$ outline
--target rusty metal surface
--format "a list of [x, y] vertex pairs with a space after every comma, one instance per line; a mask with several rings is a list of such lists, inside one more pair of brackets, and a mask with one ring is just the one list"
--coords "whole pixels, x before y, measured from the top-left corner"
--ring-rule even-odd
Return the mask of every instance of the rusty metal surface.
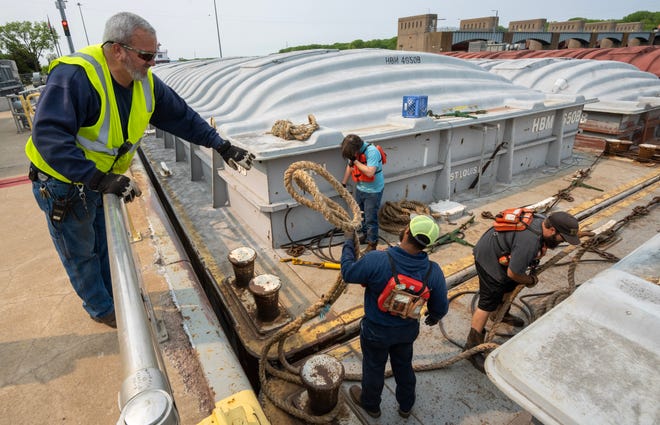
[[480, 52], [447, 52], [442, 54], [465, 59], [492, 58], [505, 59], [561, 57], [580, 59], [613, 60], [631, 64], [643, 71], [653, 73], [660, 78], [660, 46], [637, 46], [635, 47], [605, 48], [585, 48], [550, 50], [526, 50], [491, 52], [486, 51]]

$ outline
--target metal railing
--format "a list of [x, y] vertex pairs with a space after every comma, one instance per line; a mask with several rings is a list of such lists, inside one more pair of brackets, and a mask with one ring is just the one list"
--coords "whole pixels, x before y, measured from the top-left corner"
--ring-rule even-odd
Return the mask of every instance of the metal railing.
[[167, 425], [179, 423], [179, 417], [174, 402], [170, 385], [154, 335], [154, 330], [150, 323], [140, 289], [140, 277], [137, 272], [130, 244], [126, 209], [122, 199], [113, 194], [105, 194], [103, 198], [111, 274], [123, 378], [118, 400], [121, 413], [117, 424], [140, 424], [144, 425], [159, 424]]

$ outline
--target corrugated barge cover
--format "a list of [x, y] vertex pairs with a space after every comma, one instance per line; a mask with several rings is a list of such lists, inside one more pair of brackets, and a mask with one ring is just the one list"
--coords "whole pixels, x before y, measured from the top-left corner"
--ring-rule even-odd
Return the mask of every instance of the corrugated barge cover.
[[581, 94], [588, 99], [597, 98], [599, 103], [586, 105], [585, 109], [599, 109], [611, 107], [615, 109], [642, 110], [660, 107], [660, 80], [653, 74], [641, 71], [633, 65], [615, 61], [604, 61], [580, 59], [553, 58], [513, 59], [485, 59], [473, 61], [486, 70], [509, 79], [512, 83], [548, 93], [560, 93]]
[[[374, 49], [356, 50], [314, 50], [271, 55], [266, 57], [195, 61], [156, 67], [154, 72], [179, 93], [206, 119], [213, 118], [222, 137], [250, 150], [257, 157], [247, 177], [224, 166], [218, 155], [207, 149], [200, 149], [168, 134], [163, 134], [164, 149], [173, 148], [174, 160], [189, 162], [191, 179], [209, 181], [213, 206], [226, 208], [249, 224], [255, 235], [275, 246], [327, 232], [330, 226], [314, 211], [300, 206], [287, 191], [282, 177], [291, 164], [298, 161], [311, 161], [322, 166], [335, 178], [343, 176], [346, 165], [339, 148], [344, 135], [355, 132], [367, 141], [379, 143], [388, 154], [383, 201], [410, 199], [428, 203], [466, 192], [478, 196], [491, 190], [498, 184], [510, 184], [514, 175], [545, 166], [558, 166], [571, 155], [585, 100], [583, 95], [541, 92], [517, 85], [468, 61], [434, 54]], [[269, 133], [277, 120], [288, 120], [295, 124], [307, 123], [309, 114], [314, 115], [320, 127], [306, 141], [286, 140]], [[480, 112], [469, 116], [455, 116], [407, 118], [402, 116], [403, 97], [409, 95], [428, 96], [428, 107], [436, 114], [451, 112]], [[321, 193], [339, 199], [328, 181], [317, 181]], [[480, 173], [486, 160], [490, 165]]]
[[507, 59], [562, 57], [580, 59], [611, 60], [628, 63], [635, 66], [642, 71], [648, 72], [660, 77], [660, 46], [635, 46], [633, 47], [607, 48], [584, 48], [549, 50], [526, 50], [491, 52], [487, 51], [479, 52], [448, 52], [442, 54], [465, 59], [475, 59], [482, 58]]
[[[244, 58], [187, 62], [155, 67], [154, 72], [181, 95], [197, 111], [205, 118], [214, 118], [223, 137], [250, 147], [259, 158], [277, 156], [306, 147], [314, 150], [335, 147], [340, 143], [343, 133], [356, 132], [367, 139], [453, 126], [446, 122], [440, 123], [431, 119], [409, 119], [401, 117], [402, 99], [404, 95], [427, 95], [430, 109], [438, 114], [456, 108], [500, 110], [499, 120], [504, 112], [543, 110], [584, 102], [582, 96], [552, 98], [527, 88], [513, 85], [507, 80], [466, 61], [434, 54], [373, 49], [353, 50], [315, 50], [278, 54], [257, 58]], [[307, 114], [313, 114], [321, 127], [307, 142], [285, 141], [268, 133], [276, 120], [290, 120], [295, 124], [307, 122]], [[462, 122], [454, 125], [468, 125], [472, 123]]]

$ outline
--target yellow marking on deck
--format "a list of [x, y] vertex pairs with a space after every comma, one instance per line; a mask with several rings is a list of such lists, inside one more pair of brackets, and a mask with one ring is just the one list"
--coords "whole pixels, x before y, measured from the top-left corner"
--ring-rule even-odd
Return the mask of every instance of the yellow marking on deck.
[[474, 261], [472, 254], [461, 258], [453, 262], [442, 267], [443, 272], [445, 277], [449, 277], [473, 265]]
[[343, 333], [346, 325], [359, 320], [364, 316], [364, 311], [362, 306], [358, 306], [343, 313], [331, 320], [324, 320], [312, 326], [301, 328], [298, 332], [287, 339], [285, 345], [285, 350], [288, 350], [306, 345], [315, 343], [325, 335], [339, 332]]
[[198, 425], [231, 425], [235, 424], [254, 425], [268, 425], [271, 423], [265, 415], [257, 398], [252, 390], [245, 390], [234, 394], [231, 396], [217, 402], [211, 415], [200, 422]]
[[658, 175], [657, 169], [655, 172], [652, 172], [644, 176], [620, 186], [608, 192], [601, 194], [600, 196], [589, 201], [586, 201], [581, 204], [574, 207], [566, 211], [571, 214], [575, 214], [593, 207], [598, 204], [618, 195], [623, 192], [635, 186], [653, 178]]

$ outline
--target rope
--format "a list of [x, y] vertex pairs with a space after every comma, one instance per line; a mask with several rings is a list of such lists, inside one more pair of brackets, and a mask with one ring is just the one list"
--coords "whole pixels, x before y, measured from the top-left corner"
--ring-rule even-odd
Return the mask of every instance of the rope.
[[525, 297], [531, 297], [546, 296], [547, 298], [542, 306], [535, 311], [526, 303], [525, 303], [532, 313], [532, 321], [541, 316], [567, 298], [574, 292], [577, 286], [575, 279], [575, 274], [578, 264], [583, 261], [582, 258], [586, 252], [590, 251], [596, 253], [606, 261], [611, 262], [615, 262], [620, 261], [618, 257], [597, 247], [608, 244], [611, 240], [615, 238], [620, 229], [632, 221], [649, 214], [650, 208], [660, 203], [660, 197], [655, 197], [645, 206], [637, 206], [633, 208], [631, 213], [622, 219], [618, 221], [607, 231], [594, 236], [585, 241], [577, 248], [572, 248], [564, 251], [555, 256], [547, 262], [542, 265], [544, 269], [555, 265], [559, 260], [567, 255], [575, 249], [577, 249], [576, 253], [570, 261], [567, 275], [568, 287], [556, 291], [537, 294], [526, 295]]
[[[358, 205], [350, 193], [324, 168], [317, 164], [310, 161], [300, 161], [293, 164], [285, 171], [284, 178], [285, 187], [292, 197], [302, 205], [314, 210], [320, 212], [329, 223], [345, 231], [351, 232], [357, 230], [361, 225], [361, 212]], [[352, 219], [340, 204], [332, 200], [320, 192], [312, 176], [307, 170], [311, 171], [326, 179], [348, 205], [352, 212]], [[314, 199], [312, 200], [297, 191], [294, 187], [294, 183], [304, 192], [308, 193]]]
[[[476, 354], [489, 352], [500, 346], [498, 344], [490, 342], [486, 342], [459, 353], [449, 358], [425, 364], [413, 364], [413, 370], [416, 372], [423, 372], [441, 369], [448, 367], [464, 359], [467, 359]], [[463, 347], [461, 344], [451, 339], [444, 328], [442, 320], [438, 322], [438, 326], [443, 336], [453, 344], [462, 349]], [[352, 381], [361, 381], [362, 375], [358, 373], [353, 373], [351, 374], [345, 374], [345, 379]], [[475, 293], [472, 291], [465, 291], [453, 295], [448, 301], [450, 303], [459, 297], [471, 293]], [[387, 370], [385, 373], [385, 378], [393, 376], [392, 370]]]
[[[300, 204], [320, 212], [330, 223], [344, 231], [354, 231], [360, 227], [361, 221], [360, 210], [350, 193], [322, 167], [312, 162], [302, 161], [292, 164], [285, 173], [284, 180], [286, 189]], [[299, 369], [289, 364], [284, 354], [284, 345], [287, 338], [297, 332], [303, 324], [334, 303], [345, 289], [346, 284], [338, 273], [337, 279], [329, 293], [307, 309], [302, 315], [279, 330], [264, 344], [259, 362], [259, 377], [263, 394], [277, 407], [293, 416], [313, 424], [328, 423], [337, 417], [340, 407], [339, 402], [332, 411], [322, 416], [312, 416], [289, 403], [278, 398], [276, 392], [270, 385], [267, 378], [267, 373], [291, 383], [302, 385], [299, 375]], [[492, 342], [504, 315], [525, 285], [518, 285], [513, 291], [504, 297], [503, 302], [493, 316], [493, 325], [485, 338], [485, 342], [444, 360], [422, 365], [413, 365], [413, 369], [417, 372], [442, 369], [478, 353], [485, 353], [493, 350], [499, 345]], [[379, 212], [379, 219], [382, 229], [397, 234], [409, 221], [411, 212], [426, 214], [431, 213], [425, 205], [415, 201], [403, 201], [397, 203], [387, 202]], [[348, 204], [352, 212], [352, 220], [338, 204], [320, 193], [308, 170], [325, 178]], [[546, 311], [565, 299], [575, 290], [574, 271], [569, 270], [569, 288], [550, 293], [533, 295], [550, 295], [544, 307]], [[631, 215], [622, 220], [624, 224], [639, 216], [647, 214], [650, 206], [659, 203], [660, 197], [655, 197], [647, 207], [636, 207]], [[554, 265], [561, 259], [573, 251], [573, 247], [558, 254], [537, 268], [537, 274]], [[268, 353], [276, 343], [278, 347], [278, 358], [285, 370], [276, 369], [268, 361]], [[345, 380], [361, 381], [361, 374], [345, 374]], [[294, 183], [314, 200], [313, 201], [294, 190]], [[576, 268], [582, 250], [570, 264]], [[491, 213], [485, 212], [481, 214], [485, 218], [493, 218]], [[590, 249], [595, 248], [596, 243], [589, 240]], [[533, 321], [535, 316], [533, 310], [530, 315]], [[598, 253], [606, 258], [608, 253]], [[359, 246], [356, 234], [355, 245]], [[392, 376], [391, 371], [384, 376]], [[406, 219], [401, 215], [407, 215]]]
[[565, 200], [569, 202], [573, 202], [574, 200], [573, 196], [570, 193], [573, 189], [583, 184], [583, 181], [589, 177], [591, 172], [597, 163], [604, 155], [604, 151], [598, 155], [592, 163], [590, 167], [586, 169], [581, 169], [576, 172], [575, 176], [571, 182], [568, 187], [559, 190], [554, 196], [554, 201], [549, 205], [544, 208], [540, 213], [546, 213], [552, 209], [561, 200]]
[[[468, 358], [476, 354], [484, 352], [490, 352], [499, 346], [499, 344], [489, 342], [470, 348], [470, 349], [443, 360], [426, 364], [417, 364], [413, 365], [413, 370], [416, 372], [423, 372], [441, 369], [452, 365], [460, 361]], [[361, 374], [345, 374], [345, 379], [351, 381], [360, 381], [362, 376]], [[385, 371], [385, 378], [393, 376], [391, 370]]]
[[379, 227], [387, 232], [397, 235], [410, 223], [410, 213], [431, 215], [439, 219], [439, 215], [431, 212], [430, 208], [425, 204], [419, 201], [403, 200], [396, 202], [386, 201], [380, 209], [378, 213]]
[[286, 140], [290, 140], [295, 139], [301, 141], [307, 140], [311, 135], [315, 131], [319, 128], [319, 126], [313, 114], [308, 114], [308, 124], [294, 125], [290, 120], [277, 120], [273, 125], [269, 133]]
[[[588, 251], [593, 251], [608, 261], [614, 262], [619, 261], [618, 257], [597, 248], [611, 239], [621, 227], [631, 221], [648, 214], [650, 207], [660, 203], [660, 197], [654, 197], [648, 205], [634, 207], [632, 213], [616, 223], [610, 231], [597, 235], [582, 243], [580, 248], [569, 265], [568, 276], [568, 287], [560, 290], [538, 294], [532, 294], [524, 297], [537, 296], [547, 296], [545, 303], [535, 312], [530, 305], [521, 299], [523, 303], [529, 311], [530, 322], [535, 320], [571, 295], [576, 290], [575, 271], [582, 256]], [[450, 359], [424, 366], [414, 366], [415, 371], [429, 370], [448, 366], [462, 359], [470, 356], [474, 349], [473, 355], [479, 352], [490, 352], [499, 345], [492, 342], [496, 335], [500, 335], [497, 330], [502, 324], [502, 319], [520, 292], [524, 289], [526, 285], [518, 285], [513, 291], [505, 295], [501, 304], [492, 316], [493, 325], [485, 337], [485, 342]], [[551, 267], [555, 266], [563, 258], [576, 249], [571, 246], [536, 268], [537, 275]], [[483, 218], [494, 219], [493, 214], [484, 210], [481, 214]], [[467, 291], [456, 295], [451, 299], [472, 292]], [[452, 343], [457, 344], [448, 337], [442, 328], [441, 329], [446, 338]], [[523, 311], [527, 316], [527, 311]]]
[[[284, 183], [287, 190], [299, 203], [323, 214], [327, 221], [346, 232], [353, 232], [356, 246], [359, 246], [355, 230], [361, 226], [361, 211], [353, 197], [326, 169], [315, 163], [307, 161], [299, 161], [289, 166], [284, 175]], [[303, 385], [299, 375], [299, 369], [290, 365], [284, 355], [284, 345], [287, 338], [297, 333], [303, 324], [317, 315], [335, 302], [346, 288], [346, 284], [339, 273], [335, 282], [327, 294], [323, 296], [315, 303], [306, 309], [303, 314], [279, 330], [264, 344], [259, 361], [259, 376], [262, 393], [277, 407], [289, 414], [303, 420], [307, 423], [316, 424], [330, 423], [338, 414], [342, 405], [338, 403], [332, 411], [324, 415], [316, 416], [311, 415], [278, 397], [277, 391], [273, 389], [268, 380], [268, 374], [298, 385]], [[352, 213], [352, 217], [337, 203], [320, 193], [311, 173], [321, 176], [329, 182], [347, 204]], [[277, 343], [278, 349], [278, 358], [286, 370], [276, 369], [268, 360], [268, 353]], [[297, 191], [294, 184], [305, 193], [311, 196], [312, 200]]]

